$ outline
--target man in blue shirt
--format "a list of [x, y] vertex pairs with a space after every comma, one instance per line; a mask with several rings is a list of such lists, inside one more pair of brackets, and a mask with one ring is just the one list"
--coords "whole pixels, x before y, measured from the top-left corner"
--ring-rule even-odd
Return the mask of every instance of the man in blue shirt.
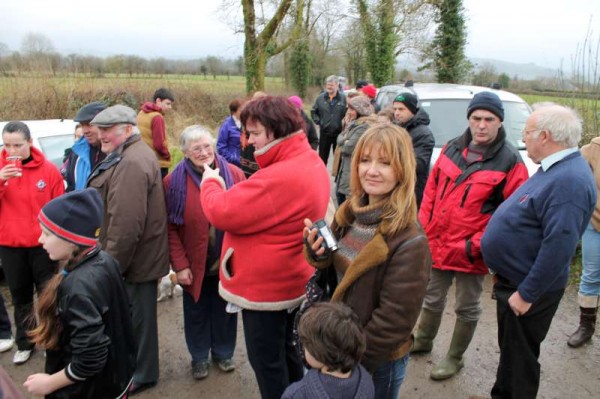
[[570, 262], [580, 238], [590, 220], [596, 201], [596, 188], [591, 170], [577, 148], [582, 129], [580, 119], [572, 109], [552, 104], [537, 108], [528, 119], [523, 134], [528, 156], [542, 167], [534, 175], [514, 192], [494, 213], [481, 240], [481, 248], [485, 263], [496, 275], [494, 289], [497, 301], [498, 335], [500, 358], [496, 380], [491, 392], [492, 398], [535, 398], [539, 387], [540, 367], [538, 360], [541, 342], [544, 340], [567, 284]]

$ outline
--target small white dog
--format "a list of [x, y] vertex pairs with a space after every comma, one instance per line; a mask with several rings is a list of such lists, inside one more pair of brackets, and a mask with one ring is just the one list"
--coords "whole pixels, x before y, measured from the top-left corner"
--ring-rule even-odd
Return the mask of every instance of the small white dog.
[[181, 286], [177, 282], [176, 273], [170, 269], [170, 273], [163, 277], [159, 280], [158, 289], [158, 293], [157, 302], [160, 302], [173, 296], [179, 297], [183, 295], [183, 290]]

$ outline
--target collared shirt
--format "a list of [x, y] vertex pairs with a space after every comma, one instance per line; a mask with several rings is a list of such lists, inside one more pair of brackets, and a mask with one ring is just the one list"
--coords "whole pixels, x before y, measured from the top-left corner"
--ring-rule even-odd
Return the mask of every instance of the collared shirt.
[[541, 161], [541, 168], [545, 173], [551, 166], [560, 161], [567, 156], [578, 151], [578, 147], [573, 147], [571, 148], [565, 149], [552, 154], [548, 156]]

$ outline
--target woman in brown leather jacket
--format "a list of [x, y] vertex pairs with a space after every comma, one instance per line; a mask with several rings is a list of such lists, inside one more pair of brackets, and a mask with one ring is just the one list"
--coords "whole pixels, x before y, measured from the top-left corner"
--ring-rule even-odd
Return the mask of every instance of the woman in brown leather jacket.
[[337, 284], [330, 301], [346, 303], [357, 313], [366, 333], [367, 347], [362, 363], [372, 374], [375, 386], [375, 398], [397, 398], [405, 375], [412, 339], [411, 332], [417, 320], [425, 293], [431, 265], [431, 259], [427, 239], [417, 220], [417, 210], [415, 192], [415, 159], [410, 136], [404, 129], [385, 122], [369, 128], [357, 143], [351, 166], [351, 197], [338, 209], [331, 228], [338, 241], [338, 248], [334, 253], [321, 247], [324, 238], [319, 237], [310, 220], [305, 220], [306, 258], [314, 267], [335, 274]]

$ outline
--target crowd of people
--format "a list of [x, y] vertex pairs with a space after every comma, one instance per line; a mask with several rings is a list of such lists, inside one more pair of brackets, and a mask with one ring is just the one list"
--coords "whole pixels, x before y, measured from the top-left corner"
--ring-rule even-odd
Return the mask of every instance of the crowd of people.
[[[208, 378], [211, 361], [223, 372], [234, 371], [238, 314], [242, 319], [246, 350], [262, 398], [399, 398], [410, 357], [432, 351], [451, 284], [456, 283], [455, 324], [447, 356], [430, 371], [432, 380], [450, 379], [464, 367], [464, 355], [476, 331], [485, 274], [492, 273], [497, 307], [499, 363], [491, 398], [535, 398], [540, 383], [539, 351], [566, 287], [570, 261], [583, 234], [584, 270], [579, 294], [580, 324], [567, 343], [578, 348], [593, 336], [600, 292], [599, 253], [600, 206], [596, 194], [600, 179], [597, 138], [579, 152], [581, 121], [571, 109], [548, 103], [534, 109], [522, 133], [529, 157], [541, 167], [530, 179], [519, 153], [506, 139], [503, 103], [493, 91], [477, 92], [468, 106], [464, 131], [444, 145], [435, 165], [429, 164], [435, 142], [428, 115], [413, 92], [400, 93], [389, 108], [378, 110], [375, 86], [359, 80], [356, 92], [345, 96], [336, 76], [329, 76], [308, 117], [301, 98], [272, 96], [258, 91], [251, 99], [232, 99], [227, 116], [216, 136], [203, 125], [188, 126], [178, 136], [183, 159], [172, 166], [164, 115], [176, 103], [174, 93], [162, 87], [137, 111], [127, 106], [91, 102], [74, 115], [81, 135], [67, 154], [61, 172], [33, 145], [27, 124], [10, 121], [2, 131], [3, 148], [0, 158], [0, 258], [14, 307], [15, 335], [0, 295], [0, 351], [8, 351], [17, 343], [13, 363], [26, 363], [36, 346], [46, 351], [45, 371], [30, 375], [23, 387], [32, 394], [55, 398], [126, 398], [156, 386], [160, 377], [157, 314], [157, 282], [171, 270], [183, 290], [184, 337], [190, 356], [190, 375], [197, 380]], [[337, 208], [332, 220], [325, 221], [332, 194], [330, 174], [334, 177]], [[0, 367], [0, 385], [8, 382]], [[333, 153], [331, 172], [326, 164]]]

